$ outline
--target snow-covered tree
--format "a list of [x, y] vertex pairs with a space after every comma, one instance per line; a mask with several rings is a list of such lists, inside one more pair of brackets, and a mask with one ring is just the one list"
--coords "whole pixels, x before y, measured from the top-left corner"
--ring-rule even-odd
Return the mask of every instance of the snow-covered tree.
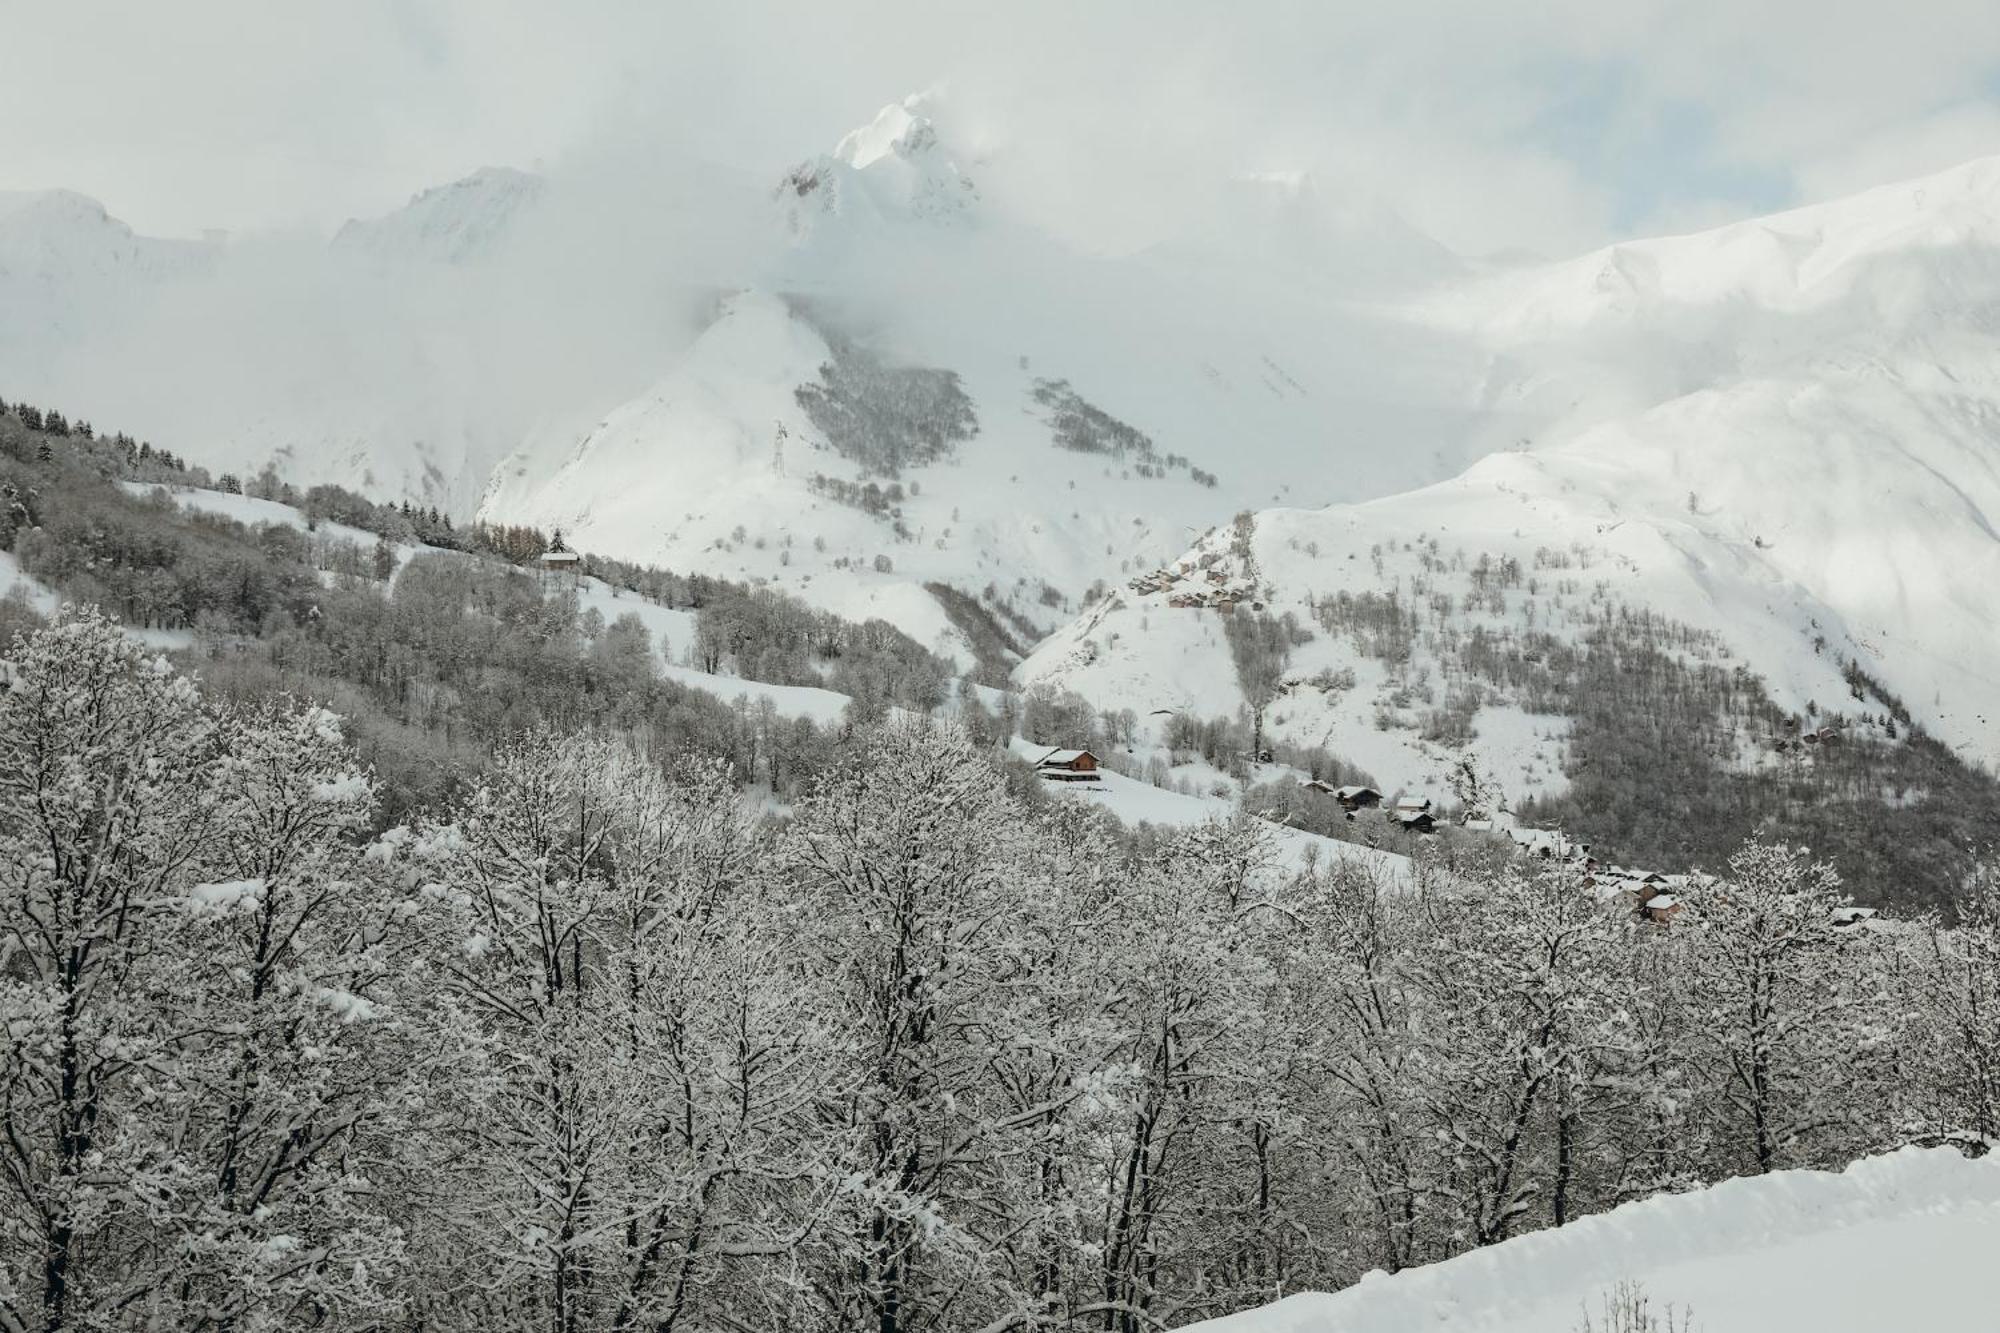
[[20, 645], [13, 685], [0, 705], [0, 838], [9, 881], [0, 900], [0, 998], [7, 1047], [0, 1071], [5, 1170], [0, 1172], [0, 1326], [57, 1329], [121, 1326], [275, 1328], [306, 1317], [324, 1327], [366, 1327], [392, 1306], [399, 1244], [368, 1173], [396, 1109], [393, 1039], [381, 1036], [398, 918], [394, 892], [364, 857], [361, 833], [373, 796], [329, 713], [281, 706], [225, 713], [206, 708], [191, 683], [94, 614], [69, 617]]
[[1688, 954], [1697, 1013], [1690, 1035], [1702, 1073], [1704, 1110], [1716, 1129], [1711, 1167], [1719, 1174], [1754, 1173], [1836, 1160], [1830, 1144], [1846, 1141], [1858, 1107], [1846, 1078], [1873, 1016], [1868, 988], [1856, 985], [1849, 954], [1867, 941], [1844, 938], [1833, 922], [1834, 910], [1848, 902], [1831, 867], [1811, 861], [1801, 849], [1751, 842], [1731, 859], [1727, 876], [1706, 882], [1690, 895], [1689, 909], [1674, 928], [1690, 930]]
[[1022, 817], [960, 728], [919, 719], [895, 718], [861, 735], [856, 753], [806, 802], [777, 857], [783, 891], [799, 913], [800, 995], [816, 994], [839, 1070], [823, 1112], [840, 1133], [828, 1174], [842, 1183], [815, 1277], [831, 1323], [900, 1333], [1019, 1303], [1013, 1277], [999, 1266], [995, 1243], [1013, 1226], [997, 1198], [995, 1164], [1016, 1131], [1040, 1119], [1038, 1107], [995, 1110], [989, 1071], [1013, 1035], [996, 1021], [1004, 1011], [1003, 984], [1015, 967], [1017, 926], [1028, 902], [1014, 876]]

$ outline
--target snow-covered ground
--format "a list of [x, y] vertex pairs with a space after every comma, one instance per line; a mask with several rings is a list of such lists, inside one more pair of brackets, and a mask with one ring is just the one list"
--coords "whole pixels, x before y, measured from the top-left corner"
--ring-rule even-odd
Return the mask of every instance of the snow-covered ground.
[[1558, 1333], [1579, 1328], [1586, 1308], [1599, 1325], [1602, 1295], [1623, 1280], [1641, 1283], [1656, 1315], [1687, 1308], [1699, 1333], [1990, 1333], [2000, 1326], [2000, 1272], [1992, 1260], [2000, 1241], [2000, 1156], [1968, 1161], [1953, 1149], [1910, 1149], [1856, 1163], [1840, 1174], [1797, 1171], [1727, 1181], [1696, 1193], [1662, 1196], [1392, 1276], [1377, 1273], [1341, 1293], [1297, 1295], [1265, 1308], [1191, 1326], [1190, 1333]]
[[12, 552], [0, 551], [0, 596], [17, 596], [23, 599], [38, 613], [44, 616], [52, 615], [61, 604], [60, 595], [25, 572]]
[[849, 695], [814, 687], [775, 685], [735, 677], [707, 674], [691, 668], [667, 664], [660, 668], [666, 678], [692, 689], [713, 695], [727, 702], [745, 700], [753, 707], [768, 701], [780, 716], [790, 718], [804, 717], [822, 725], [839, 721], [851, 702]]
[[[182, 509], [225, 517], [252, 527], [261, 524], [271, 524], [306, 531], [313, 530], [305, 514], [296, 507], [247, 495], [194, 487], [127, 481], [119, 481], [118, 485], [130, 494], [143, 497], [155, 491], [165, 491]], [[377, 534], [342, 524], [329, 522], [319, 525], [317, 532], [333, 540], [344, 541], [372, 550], [378, 541]], [[397, 548], [399, 564], [424, 548], [404, 545]]]

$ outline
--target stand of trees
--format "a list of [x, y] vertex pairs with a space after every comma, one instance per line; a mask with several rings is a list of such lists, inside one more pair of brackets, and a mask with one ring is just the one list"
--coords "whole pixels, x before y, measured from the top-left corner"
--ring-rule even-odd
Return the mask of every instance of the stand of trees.
[[854, 734], [780, 826], [746, 813], [722, 763], [591, 724], [538, 723], [502, 741], [465, 787], [383, 829], [376, 781], [325, 707], [205, 693], [107, 621], [85, 612], [16, 643], [0, 715], [0, 1330], [479, 1330], [1152, 1330], [1434, 1259], [1650, 1194], [1771, 1169], [1825, 1167], [1906, 1142], [1986, 1144], [2000, 1128], [2000, 897], [1982, 871], [1953, 926], [1837, 927], [1838, 881], [1799, 850], [1751, 843], [1662, 930], [1600, 903], [1565, 871], [1504, 866], [1386, 879], [1356, 863], [1281, 871], [1246, 821], [1131, 843], [1074, 802], [1026, 803], [957, 726], [906, 715]]
[[[734, 705], [659, 677], [647, 631], [635, 617], [606, 624], [564, 585], [549, 585], [515, 566], [533, 561], [550, 543], [536, 529], [452, 525], [433, 511], [376, 503], [332, 485], [299, 492], [267, 472], [247, 484], [249, 494], [297, 506], [309, 525], [254, 524], [179, 507], [169, 495], [131, 481], [209, 485], [206, 473], [162, 473], [153, 453], [138, 477], [115, 440], [55, 437], [0, 411], [0, 540], [28, 573], [74, 602], [100, 605], [127, 625], [182, 638], [211, 689], [250, 701], [289, 692], [337, 702], [363, 755], [378, 771], [384, 817], [392, 820], [451, 791], [506, 741], [542, 724], [617, 730], [642, 742], [724, 760], [740, 782], [765, 784], [780, 798], [800, 794], [839, 744], [839, 729], [779, 717], [773, 708]], [[894, 707], [936, 709], [951, 691], [948, 665], [886, 622], [850, 623], [768, 590], [587, 556], [585, 572], [660, 604], [696, 612], [698, 664], [770, 683], [829, 687], [853, 697], [857, 724]], [[26, 601], [0, 599], [0, 634], [40, 623]], [[436, 548], [402, 561], [392, 543]], [[346, 528], [376, 535], [371, 547]]]

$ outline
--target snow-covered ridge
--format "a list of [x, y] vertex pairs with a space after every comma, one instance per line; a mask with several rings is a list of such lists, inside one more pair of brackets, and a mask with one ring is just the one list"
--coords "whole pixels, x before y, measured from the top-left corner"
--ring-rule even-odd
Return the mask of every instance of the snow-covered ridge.
[[1858, 295], [1877, 315], [1920, 320], [1934, 308], [1930, 303], [1981, 299], [1980, 287], [2000, 272], [2000, 156], [1979, 159], [1940, 173], [1698, 233], [1614, 244], [1567, 261], [1506, 271], [1427, 298], [1415, 308], [1445, 323], [1470, 323], [1509, 338], [1548, 336], [1632, 320], [1664, 320], [1674, 312], [1705, 309], [1724, 318], [1752, 309], [1799, 312], [1821, 309]]
[[419, 192], [405, 207], [379, 218], [348, 220], [332, 238], [334, 250], [364, 254], [379, 261], [394, 263], [436, 262], [461, 263], [491, 252], [547, 196], [547, 183], [541, 176], [509, 168], [487, 166], [460, 180]]
[[1267, 1307], [1190, 1327], [1205, 1333], [1424, 1333], [1441, 1328], [1481, 1333], [1543, 1333], [1576, 1327], [1585, 1310], [1597, 1318], [1601, 1294], [1625, 1279], [1643, 1283], [1655, 1309], [1690, 1307], [1702, 1333], [1875, 1333], [1896, 1327], [1933, 1333], [1984, 1333], [1992, 1328], [1999, 1290], [1990, 1257], [2000, 1237], [2000, 1158], [1965, 1159], [1955, 1149], [1907, 1149], [1856, 1163], [1840, 1174], [1797, 1170], [1730, 1180], [1694, 1193], [1660, 1196], [1392, 1276], [1376, 1272], [1342, 1293], [1297, 1295]]

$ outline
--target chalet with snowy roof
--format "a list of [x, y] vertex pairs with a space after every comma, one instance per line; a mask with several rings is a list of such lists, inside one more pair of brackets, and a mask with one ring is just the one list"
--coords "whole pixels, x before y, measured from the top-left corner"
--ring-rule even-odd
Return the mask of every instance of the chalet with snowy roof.
[[1682, 900], [1674, 894], [1661, 892], [1653, 894], [1645, 898], [1639, 910], [1645, 919], [1655, 924], [1668, 925], [1680, 914], [1684, 905]]
[[1382, 794], [1374, 789], [1363, 785], [1345, 785], [1334, 789], [1332, 793], [1337, 801], [1350, 813], [1357, 810], [1375, 808], [1381, 805], [1383, 798]]
[[1100, 780], [1098, 759], [1087, 750], [1055, 748], [1050, 750], [1035, 762], [1035, 772], [1045, 780], [1060, 782], [1096, 782]]
[[557, 533], [549, 549], [543, 552], [537, 562], [546, 581], [573, 581], [581, 570], [581, 556], [564, 545], [561, 534]]
[[1431, 799], [1418, 793], [1402, 793], [1395, 799], [1394, 810], [1398, 815], [1431, 812], [1433, 803]]
[[1423, 835], [1434, 835], [1436, 826], [1434, 816], [1427, 810], [1404, 810], [1399, 807], [1392, 816], [1400, 827], [1407, 832]]

